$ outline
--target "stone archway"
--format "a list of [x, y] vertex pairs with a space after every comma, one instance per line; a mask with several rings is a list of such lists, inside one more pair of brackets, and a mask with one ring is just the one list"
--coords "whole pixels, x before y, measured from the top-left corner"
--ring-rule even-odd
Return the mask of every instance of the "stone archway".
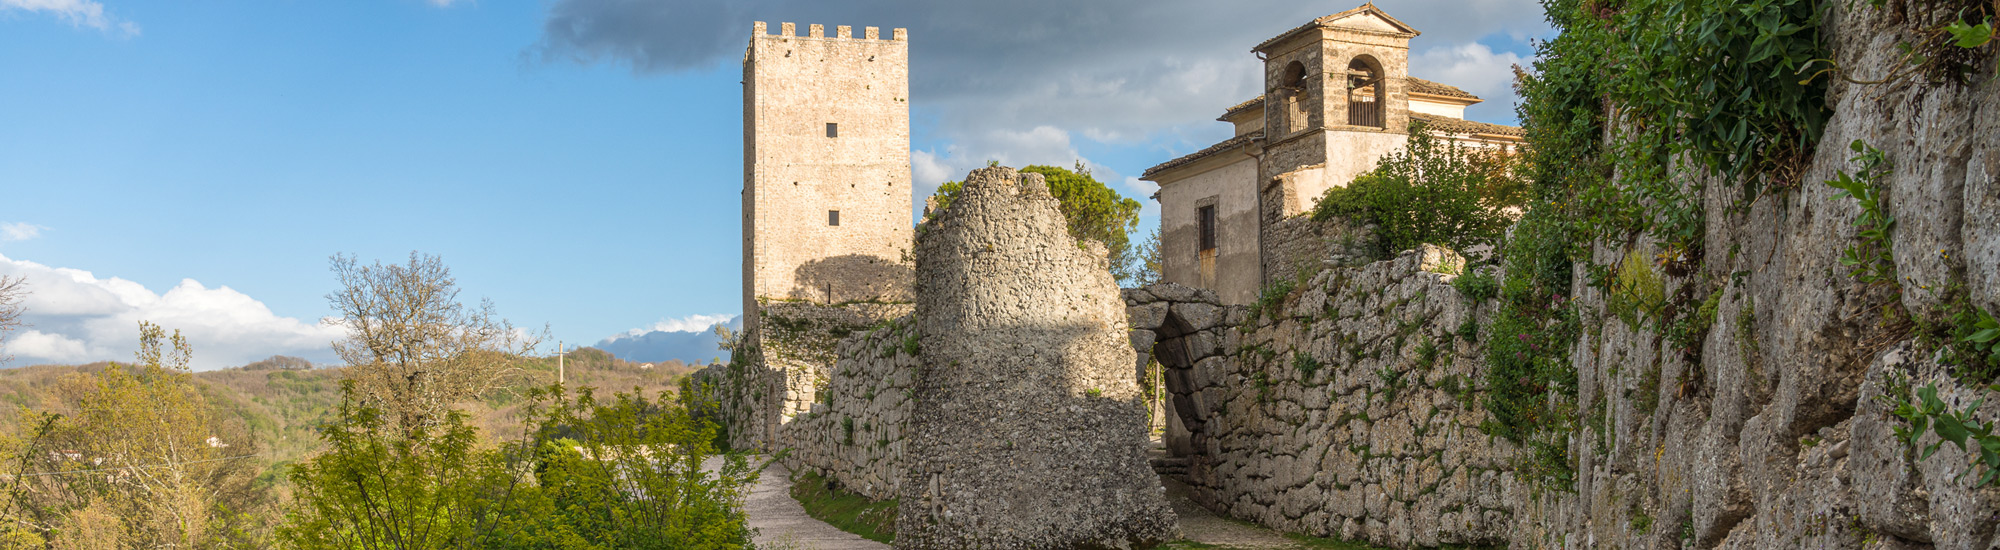
[[1165, 384], [1167, 417], [1165, 441], [1170, 456], [1180, 457], [1204, 454], [1207, 443], [1206, 423], [1213, 416], [1211, 408], [1215, 401], [1222, 363], [1227, 360], [1222, 353], [1223, 330], [1232, 326], [1232, 310], [1221, 306], [1213, 291], [1171, 283], [1162, 283], [1124, 291], [1130, 322], [1132, 343], [1137, 353], [1135, 375], [1144, 377], [1149, 363], [1156, 358], [1160, 363]]

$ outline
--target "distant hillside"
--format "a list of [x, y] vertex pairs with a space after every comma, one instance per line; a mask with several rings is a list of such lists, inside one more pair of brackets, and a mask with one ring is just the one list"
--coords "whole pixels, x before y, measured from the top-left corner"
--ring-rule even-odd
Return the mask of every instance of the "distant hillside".
[[[276, 356], [240, 367], [194, 373], [204, 392], [217, 408], [230, 411], [246, 425], [267, 462], [265, 482], [281, 483], [282, 467], [296, 462], [324, 447], [315, 428], [331, 418], [341, 398], [340, 382], [346, 375], [347, 367], [315, 368], [299, 358]], [[674, 360], [647, 362], [626, 361], [599, 349], [585, 348], [566, 353], [565, 367], [569, 388], [595, 387], [600, 395], [638, 391], [651, 395], [675, 389], [680, 379], [702, 366]], [[521, 362], [511, 385], [460, 406], [489, 441], [521, 436], [519, 412], [528, 388], [550, 384], [556, 380], [557, 361], [553, 355]], [[18, 405], [32, 412], [71, 413], [61, 389], [65, 379], [96, 376], [110, 364], [101, 362], [82, 365], [37, 365], [0, 370], [0, 404]], [[18, 415], [0, 411], [0, 434], [15, 433]]]
[[[636, 335], [624, 334], [605, 339], [594, 346], [620, 358], [631, 361], [650, 362], [677, 360], [688, 363], [705, 363], [727, 354], [717, 348], [719, 341], [711, 326], [699, 331], [651, 331]], [[741, 328], [741, 316], [723, 324], [733, 330]]]

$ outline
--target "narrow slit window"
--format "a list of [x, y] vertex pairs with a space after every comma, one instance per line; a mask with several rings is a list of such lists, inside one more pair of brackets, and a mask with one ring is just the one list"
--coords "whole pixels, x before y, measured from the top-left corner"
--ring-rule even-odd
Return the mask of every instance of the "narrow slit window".
[[828, 222], [829, 226], [840, 226], [840, 212], [837, 210], [828, 210]]
[[831, 138], [838, 138], [838, 123], [826, 123], [826, 137]]
[[1198, 209], [1199, 241], [1200, 251], [1207, 251], [1216, 249], [1216, 228], [1215, 205], [1203, 206]]

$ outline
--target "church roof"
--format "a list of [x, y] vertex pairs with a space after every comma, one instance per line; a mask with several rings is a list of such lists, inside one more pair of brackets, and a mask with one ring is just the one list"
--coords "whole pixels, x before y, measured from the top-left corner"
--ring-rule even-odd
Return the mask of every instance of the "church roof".
[[1221, 121], [1226, 121], [1230, 118], [1249, 110], [1256, 108], [1262, 108], [1265, 96], [1260, 95], [1256, 97], [1238, 104], [1227, 109], [1223, 115], [1216, 120]]
[[1479, 97], [1456, 87], [1432, 81], [1408, 76], [1406, 80], [1410, 92], [1441, 96], [1480, 100]]
[[1519, 127], [1494, 124], [1415, 112], [1411, 112], [1409, 116], [1415, 121], [1420, 121], [1439, 131], [1457, 134], [1476, 134], [1497, 135], [1517, 137], [1525, 137], [1524, 131]]
[[[1393, 33], [1413, 37], [1421, 32], [1387, 14], [1370, 2], [1356, 8], [1318, 18], [1306, 24], [1282, 33], [1255, 46], [1252, 51], [1262, 51], [1273, 45], [1308, 31], [1335, 26], [1335, 23], [1352, 18], [1364, 16], [1371, 16], [1397, 31]], [[1364, 32], [1380, 32], [1382, 31], [1364, 30]]]
[[1220, 153], [1228, 151], [1253, 141], [1263, 139], [1263, 134], [1260, 130], [1233, 137], [1196, 152], [1176, 158], [1150, 168], [1143, 173], [1141, 179], [1152, 181], [1151, 178], [1161, 172], [1189, 164]]

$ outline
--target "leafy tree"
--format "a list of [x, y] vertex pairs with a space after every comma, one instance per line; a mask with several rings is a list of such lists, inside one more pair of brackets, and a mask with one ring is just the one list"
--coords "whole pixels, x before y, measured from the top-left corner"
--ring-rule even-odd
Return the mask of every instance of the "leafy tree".
[[95, 374], [76, 373], [63, 380], [56, 392], [60, 402], [52, 412], [30, 413], [30, 432], [14, 440], [7, 465], [16, 467], [4, 513], [14, 533], [0, 538], [21, 541], [45, 540], [52, 548], [261, 548], [262, 523], [254, 516], [265, 509], [268, 494], [253, 483], [260, 467], [258, 446], [242, 422], [202, 394], [187, 367], [192, 351], [177, 331], [170, 336], [159, 326], [142, 322], [137, 366], [112, 365]]
[[[1079, 240], [1094, 240], [1106, 246], [1113, 273], [1122, 284], [1131, 284], [1138, 279], [1143, 270], [1130, 242], [1129, 232], [1137, 228], [1141, 203], [1134, 199], [1126, 198], [1094, 178], [1079, 161], [1074, 170], [1044, 165], [1029, 165], [1020, 172], [1041, 174], [1065, 217], [1070, 235]], [[941, 185], [933, 198], [938, 210], [946, 209], [962, 189], [962, 182], [952, 181]]]
[[507, 515], [492, 548], [659, 549], [717, 550], [750, 548], [750, 533], [740, 504], [758, 474], [741, 455], [726, 456], [713, 471], [704, 470], [703, 463], [713, 454], [714, 424], [697, 420], [667, 392], [655, 400], [623, 393], [608, 401], [600, 401], [586, 388], [573, 399], [558, 385], [537, 392], [538, 405], [527, 413], [538, 426], [538, 435], [516, 447], [514, 453], [534, 456], [536, 482], [522, 492], [520, 513]]
[[327, 297], [351, 335], [333, 346], [338, 355], [350, 365], [357, 395], [392, 424], [410, 433], [442, 424], [451, 405], [505, 384], [518, 357], [531, 353], [538, 339], [525, 336], [504, 319], [497, 318], [491, 301], [482, 301], [477, 308], [467, 307], [458, 300], [459, 291], [449, 270], [437, 256], [411, 253], [408, 265], [359, 265], [352, 256], [335, 255], [331, 266], [343, 288]]
[[1358, 177], [1347, 186], [1329, 189], [1314, 209], [1313, 220], [1343, 217], [1377, 225], [1373, 246], [1376, 257], [1385, 257], [1429, 243], [1460, 249], [1497, 242], [1528, 196], [1526, 183], [1514, 175], [1512, 158], [1500, 152], [1455, 144], [1432, 133], [1423, 123], [1413, 124], [1408, 147], [1383, 157], [1375, 169]]
[[363, 401], [351, 380], [342, 386], [345, 397], [336, 420], [322, 428], [322, 436], [331, 447], [324, 453], [295, 467], [288, 476], [295, 487], [295, 500], [278, 532], [280, 540], [297, 550], [368, 549], [420, 550], [482, 548], [518, 484], [499, 454], [477, 448], [477, 430], [465, 424], [465, 414], [451, 409], [439, 415], [436, 423], [405, 427]]
[[577, 550], [646, 549], [749, 549], [749, 531], [741, 507], [743, 495], [756, 478], [756, 471], [741, 456], [724, 458], [712, 471], [702, 468], [713, 452], [714, 424], [695, 419], [664, 392], [657, 401], [621, 394], [609, 402], [599, 402], [587, 388], [573, 400], [559, 384], [529, 393], [533, 404], [523, 412], [531, 429], [524, 439], [494, 448], [478, 446], [477, 430], [465, 424], [462, 412], [449, 411], [437, 425], [406, 433], [377, 411], [350, 397], [342, 406], [339, 419], [323, 430], [331, 449], [291, 471], [298, 496], [279, 531], [280, 539], [295, 549], [554, 549]]
[[1138, 263], [1131, 279], [1130, 283], [1136, 286], [1144, 286], [1153, 284], [1163, 281], [1164, 261], [1163, 253], [1160, 243], [1160, 230], [1156, 227], [1145, 240], [1140, 242], [1134, 255]]

